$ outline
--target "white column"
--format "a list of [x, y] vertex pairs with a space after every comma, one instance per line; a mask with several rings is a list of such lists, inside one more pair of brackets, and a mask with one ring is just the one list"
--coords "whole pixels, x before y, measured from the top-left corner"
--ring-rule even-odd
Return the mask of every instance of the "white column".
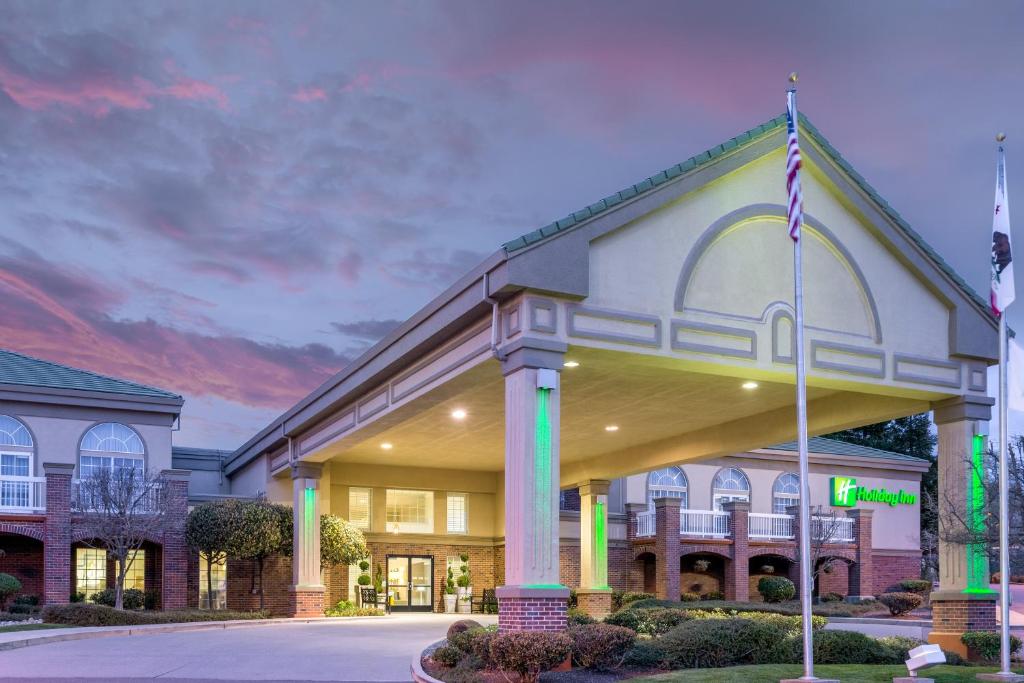
[[293, 589], [297, 591], [323, 590], [320, 568], [320, 480], [322, 465], [318, 463], [300, 463], [292, 464], [293, 494]]
[[610, 482], [605, 480], [592, 480], [579, 485], [580, 502], [580, 589], [608, 589], [608, 494]]

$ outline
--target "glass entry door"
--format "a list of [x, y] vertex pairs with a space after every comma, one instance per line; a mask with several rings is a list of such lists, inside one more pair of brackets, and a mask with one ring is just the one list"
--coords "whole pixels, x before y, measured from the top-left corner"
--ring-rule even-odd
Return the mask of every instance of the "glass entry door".
[[393, 611], [433, 611], [433, 558], [429, 556], [398, 556], [388, 555], [387, 560], [387, 590]]

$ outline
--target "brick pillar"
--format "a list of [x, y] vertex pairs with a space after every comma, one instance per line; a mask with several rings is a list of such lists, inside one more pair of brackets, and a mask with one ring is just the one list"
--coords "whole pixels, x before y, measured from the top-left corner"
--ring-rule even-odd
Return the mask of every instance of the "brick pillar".
[[608, 492], [611, 482], [604, 480], [590, 480], [579, 485], [581, 549], [580, 566], [580, 581], [577, 594], [579, 608], [591, 616], [601, 618], [611, 613], [612, 599], [612, 591], [608, 582]]
[[726, 600], [743, 601], [749, 601], [749, 519], [750, 503], [745, 501], [732, 501], [723, 504], [723, 510], [730, 514], [730, 528], [733, 544], [733, 552], [731, 561], [727, 563], [725, 570], [725, 586], [724, 592]]
[[656, 518], [655, 546], [656, 566], [656, 597], [660, 599], [680, 600], [680, 499], [668, 497], [654, 499]]
[[874, 584], [872, 526], [873, 510], [869, 509], [850, 509], [846, 514], [854, 520], [855, 563], [848, 568], [848, 600], [857, 601], [874, 598], [873, 591]]
[[994, 630], [997, 594], [989, 589], [988, 561], [983, 544], [965, 544], [944, 540], [964, 531], [961, 520], [968, 520], [969, 525], [980, 526], [985, 524], [979, 513], [981, 501], [975, 499], [973, 460], [980, 457], [978, 447], [984, 447], [986, 441], [978, 435], [984, 433], [986, 424], [991, 418], [993, 399], [981, 396], [962, 396], [933, 404], [933, 414], [938, 433], [938, 467], [939, 523], [939, 590], [931, 594], [933, 629], [928, 637], [928, 641], [966, 657], [966, 649], [959, 639], [965, 631]]
[[799, 543], [800, 535], [800, 522], [799, 505], [786, 506], [786, 514], [792, 518], [792, 532], [795, 543], [794, 554], [794, 560], [790, 565], [788, 571], [787, 576], [794, 584], [796, 591], [795, 596], [799, 599], [803, 577], [803, 572], [799, 561], [800, 555]]
[[70, 512], [72, 479], [74, 465], [61, 463], [44, 463], [43, 468], [46, 481], [46, 517], [44, 525], [44, 604], [66, 604], [70, 601], [71, 581], [71, 516]]
[[161, 472], [166, 487], [167, 517], [163, 534], [161, 603], [164, 610], [178, 610], [187, 609], [189, 601], [188, 588], [189, 552], [185, 539], [185, 529], [188, 511], [188, 484], [190, 470], [168, 469]]
[[647, 505], [642, 503], [629, 503], [625, 504], [627, 516], [627, 540], [631, 542], [637, 540], [636, 528], [638, 515], [648, 511]]
[[323, 617], [325, 588], [322, 582], [320, 568], [320, 534], [319, 485], [323, 467], [321, 463], [294, 462], [291, 467], [293, 486], [293, 547], [292, 566], [293, 582], [290, 588], [290, 617]]

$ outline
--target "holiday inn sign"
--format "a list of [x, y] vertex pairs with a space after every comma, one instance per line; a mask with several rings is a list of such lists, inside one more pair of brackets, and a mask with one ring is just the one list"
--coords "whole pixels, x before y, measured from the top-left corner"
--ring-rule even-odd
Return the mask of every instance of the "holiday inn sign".
[[887, 504], [892, 507], [899, 505], [913, 505], [916, 501], [916, 496], [901, 489], [897, 493], [884, 488], [869, 489], [864, 486], [858, 486], [854, 477], [835, 476], [830, 479], [831, 505], [837, 507], [853, 507], [859, 502], [871, 502]]

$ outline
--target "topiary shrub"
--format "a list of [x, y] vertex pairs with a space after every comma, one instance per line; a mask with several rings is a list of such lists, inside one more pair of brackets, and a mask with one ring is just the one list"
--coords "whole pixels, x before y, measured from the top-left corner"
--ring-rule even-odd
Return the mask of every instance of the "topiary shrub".
[[453, 622], [450, 626], [447, 632], [447, 637], [450, 642], [453, 635], [472, 629], [477, 629], [482, 628], [482, 625], [474, 620], [470, 619], [464, 619]]
[[680, 602], [696, 602], [701, 600], [701, 597], [699, 593], [689, 592], [683, 592], [680, 596]]
[[521, 683], [532, 683], [538, 680], [540, 673], [551, 669], [561, 664], [569, 657], [572, 650], [572, 641], [567, 634], [558, 632], [523, 631], [496, 634], [490, 641], [489, 652], [492, 665], [496, 667], [508, 678], [513, 673]]
[[758, 585], [758, 591], [766, 603], [777, 603], [790, 600], [795, 596], [796, 591], [794, 583], [787, 578], [776, 576], [769, 576], [760, 578]]
[[922, 598], [926, 598], [932, 590], [933, 587], [932, 582], [921, 579], [908, 579], [900, 582], [899, 585], [902, 591], [907, 592], [914, 593], [922, 596]]
[[659, 639], [659, 646], [664, 652], [663, 663], [673, 669], [686, 668], [712, 668], [772, 662], [778, 643], [786, 639], [786, 633], [772, 624], [737, 618], [722, 619], [700, 619], [685, 622], [674, 628]]
[[[146, 601], [146, 595], [143, 591], [136, 589], [127, 589], [123, 591], [122, 601], [124, 609], [131, 610], [138, 610], [144, 608]], [[114, 607], [115, 603], [115, 588], [107, 588], [94, 594], [89, 598], [93, 603], [110, 607]]]
[[569, 627], [588, 624], [594, 624], [598, 621], [577, 607], [570, 607], [567, 612], [567, 626]]
[[603, 671], [619, 668], [627, 653], [635, 643], [637, 635], [633, 630], [618, 626], [597, 623], [574, 626], [567, 631], [572, 643], [572, 656], [574, 663], [585, 668]]
[[899, 616], [910, 612], [919, 607], [923, 603], [923, 598], [919, 595], [915, 593], [905, 592], [894, 592], [890, 593], [884, 593], [878, 596], [878, 601], [887, 607], [893, 616]]
[[[960, 640], [972, 653], [982, 660], [989, 662], [998, 660], [1000, 656], [1001, 642], [999, 632], [979, 631], [963, 633]], [[1010, 635], [1010, 646], [1011, 654], [1016, 654], [1021, 648], [1022, 641], [1016, 636]]]
[[19, 592], [22, 588], [21, 582], [15, 577], [9, 574], [4, 573], [0, 573], [0, 610], [2, 610], [6, 604], [7, 599], [11, 596]]
[[433, 660], [446, 667], [452, 668], [458, 665], [465, 655], [462, 651], [455, 647], [450, 645], [445, 645], [436, 649], [430, 656]]

